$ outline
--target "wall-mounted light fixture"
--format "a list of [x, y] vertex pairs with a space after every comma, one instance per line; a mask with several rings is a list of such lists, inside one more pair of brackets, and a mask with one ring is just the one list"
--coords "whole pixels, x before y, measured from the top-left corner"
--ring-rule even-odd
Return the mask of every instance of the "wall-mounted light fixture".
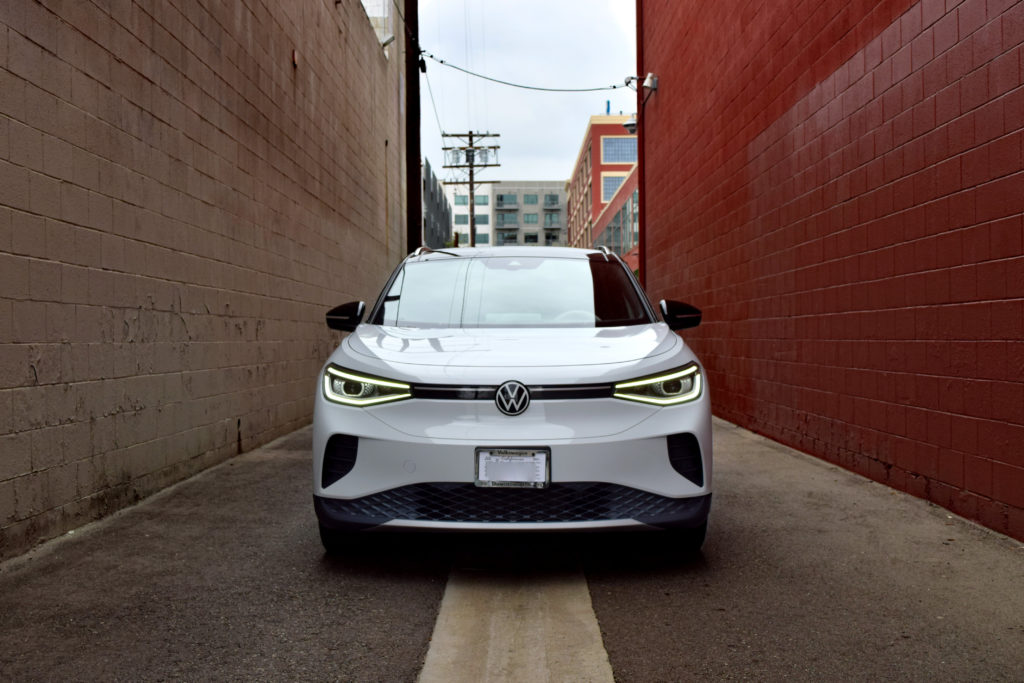
[[637, 129], [638, 124], [638, 120], [635, 113], [630, 116], [630, 118], [622, 124], [626, 131], [631, 135], [635, 134]]
[[[649, 72], [643, 80], [641, 86], [646, 92], [642, 104], [645, 104], [653, 92], [657, 90], [658, 86], [658, 77], [654, 74]], [[640, 81], [640, 76], [632, 76], [625, 79], [625, 84], [633, 90], [637, 90], [635, 83]]]

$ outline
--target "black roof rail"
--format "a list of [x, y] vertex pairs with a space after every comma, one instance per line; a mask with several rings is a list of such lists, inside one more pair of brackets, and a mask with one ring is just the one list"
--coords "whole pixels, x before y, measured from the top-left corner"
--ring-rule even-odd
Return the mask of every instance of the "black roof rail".
[[408, 258], [413, 258], [428, 254], [435, 253], [442, 254], [455, 257], [459, 257], [460, 255], [455, 253], [439, 249], [433, 249], [427, 246], [420, 246], [410, 254]]

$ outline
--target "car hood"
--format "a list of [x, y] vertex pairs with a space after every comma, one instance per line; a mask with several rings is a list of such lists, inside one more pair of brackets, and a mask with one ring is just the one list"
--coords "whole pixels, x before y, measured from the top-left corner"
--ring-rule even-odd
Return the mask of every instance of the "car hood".
[[[565, 375], [566, 381], [578, 375], [603, 375], [592, 366], [610, 366], [606, 369], [616, 375], [615, 368], [629, 369], [640, 365], [659, 364], [657, 358], [668, 354], [667, 362], [676, 362], [684, 342], [663, 323], [610, 328], [529, 328], [415, 329], [368, 325], [361, 325], [343, 343], [330, 360], [342, 365], [358, 359], [367, 371], [390, 372], [425, 380], [444, 381], [469, 374], [481, 380], [493, 370], [504, 378], [509, 368], [543, 370], [546, 376]], [[687, 348], [684, 355], [693, 356]]]

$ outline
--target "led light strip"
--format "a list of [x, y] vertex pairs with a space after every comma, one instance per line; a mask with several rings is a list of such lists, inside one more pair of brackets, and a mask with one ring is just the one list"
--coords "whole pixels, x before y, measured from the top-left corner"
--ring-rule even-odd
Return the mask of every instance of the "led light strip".
[[697, 366], [690, 366], [679, 371], [663, 376], [658, 376], [622, 383], [617, 383], [615, 386], [616, 390], [623, 388], [629, 388], [639, 386], [643, 386], [659, 382], [670, 381], [674, 379], [679, 379], [698, 372]]
[[392, 388], [408, 390], [411, 387], [408, 384], [390, 381], [377, 378], [367, 377], [354, 374], [343, 371], [333, 366], [329, 366], [326, 371], [334, 376], [362, 383], [374, 384], [380, 386], [384, 386]]
[[[324, 376], [324, 392], [326, 397], [332, 401], [348, 405], [361, 406], [368, 406], [407, 398], [411, 398], [410, 385], [381, 379], [366, 377], [346, 372], [334, 367], [328, 367]], [[332, 376], [338, 378], [355, 382], [402, 390], [404, 393], [364, 399], [345, 396], [334, 391], [331, 385]]]
[[[702, 388], [702, 378], [697, 366], [691, 366], [679, 371], [665, 375], [616, 384], [613, 397], [621, 399], [662, 406], [673, 405], [693, 400], [700, 395]], [[622, 389], [636, 388], [687, 377], [695, 375], [693, 379], [694, 386], [688, 393], [670, 397], [653, 397], [630, 393], [621, 393]]]

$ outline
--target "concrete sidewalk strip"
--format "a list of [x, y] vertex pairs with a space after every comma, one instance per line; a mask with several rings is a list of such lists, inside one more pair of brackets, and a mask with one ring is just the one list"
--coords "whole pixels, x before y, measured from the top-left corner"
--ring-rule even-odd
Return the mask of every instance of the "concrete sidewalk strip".
[[455, 569], [449, 578], [423, 669], [419, 678], [420, 683], [511, 682], [577, 681], [591, 683], [612, 683], [614, 679], [593, 609], [585, 576], [577, 572], [562, 572], [545, 576], [470, 571]]

